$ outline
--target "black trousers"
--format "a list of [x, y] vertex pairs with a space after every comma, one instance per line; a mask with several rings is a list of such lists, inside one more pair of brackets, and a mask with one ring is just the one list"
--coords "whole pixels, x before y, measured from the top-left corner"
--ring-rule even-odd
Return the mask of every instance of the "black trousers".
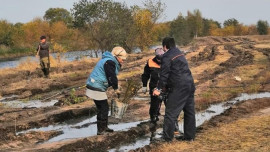
[[194, 96], [195, 88], [193, 84], [191, 85], [185, 85], [180, 87], [182, 88], [173, 88], [169, 91], [168, 98], [166, 105], [164, 121], [163, 130], [164, 139], [170, 141], [174, 138], [175, 124], [179, 115], [182, 110], [184, 111], [184, 138], [189, 139], [194, 139], [196, 130], [195, 109]]
[[103, 100], [94, 100], [97, 110], [97, 121], [107, 121], [108, 119], [108, 118], [109, 107], [107, 99]]
[[151, 98], [150, 107], [149, 111], [150, 117], [153, 116], [151, 117], [158, 116], [160, 109], [161, 104], [162, 102], [160, 98], [157, 97], [159, 96], [153, 96], [151, 93]]

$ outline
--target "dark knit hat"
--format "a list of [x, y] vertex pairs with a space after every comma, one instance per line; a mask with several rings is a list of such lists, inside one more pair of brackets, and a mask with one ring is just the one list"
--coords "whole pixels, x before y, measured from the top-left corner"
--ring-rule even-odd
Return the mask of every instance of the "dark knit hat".
[[46, 36], [42, 35], [40, 38], [40, 40], [46, 39]]

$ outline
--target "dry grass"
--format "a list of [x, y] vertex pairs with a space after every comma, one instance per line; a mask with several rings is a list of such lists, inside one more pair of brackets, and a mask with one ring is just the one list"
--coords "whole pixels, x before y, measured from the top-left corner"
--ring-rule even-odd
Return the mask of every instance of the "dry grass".
[[241, 119], [229, 124], [223, 124], [218, 127], [211, 128], [202, 133], [198, 135], [195, 141], [190, 143], [176, 141], [170, 144], [164, 144], [160, 146], [156, 149], [151, 150], [157, 152], [171, 151], [169, 152], [194, 151], [259, 151], [266, 152], [270, 150], [270, 116], [255, 116], [245, 119]]
[[256, 41], [260, 43], [265, 42], [269, 42], [270, 38], [270, 35], [254, 35], [247, 37], [254, 41]]
[[265, 43], [263, 44], [258, 44], [254, 46], [257, 48], [270, 48], [270, 44], [269, 43]]

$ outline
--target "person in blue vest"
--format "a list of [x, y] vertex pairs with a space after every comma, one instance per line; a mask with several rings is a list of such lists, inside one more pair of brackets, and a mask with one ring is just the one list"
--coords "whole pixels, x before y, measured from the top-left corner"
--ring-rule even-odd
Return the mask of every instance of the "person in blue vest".
[[118, 95], [119, 94], [118, 87], [118, 81], [117, 76], [122, 64], [123, 64], [127, 57], [127, 54], [125, 50], [121, 47], [114, 47], [112, 51], [110, 52], [107, 51], [102, 54], [102, 59], [98, 62], [88, 78], [86, 84], [86, 94], [88, 97], [93, 99], [97, 108], [97, 134], [99, 135], [103, 135], [108, 132], [113, 132], [113, 130], [109, 128], [108, 127], [108, 115], [109, 109], [108, 100], [107, 96], [106, 91], [108, 87], [112, 87], [114, 89], [114, 93]]

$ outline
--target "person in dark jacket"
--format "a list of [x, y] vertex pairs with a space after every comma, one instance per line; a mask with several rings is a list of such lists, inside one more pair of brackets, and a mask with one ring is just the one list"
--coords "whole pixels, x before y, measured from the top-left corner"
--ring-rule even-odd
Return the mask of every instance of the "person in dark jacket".
[[50, 66], [49, 53], [49, 44], [46, 40], [46, 36], [41, 36], [40, 38], [40, 42], [36, 50], [37, 50], [37, 52], [36, 56], [39, 56], [40, 60], [40, 63], [41, 69], [43, 72], [45, 77], [48, 78], [49, 78], [49, 70]]
[[179, 115], [182, 110], [184, 111], [184, 136], [181, 140], [194, 140], [195, 136], [196, 127], [195, 116], [195, 108], [194, 97], [195, 87], [193, 78], [186, 59], [183, 52], [176, 48], [175, 42], [173, 38], [167, 37], [162, 41], [163, 49], [166, 53], [163, 55], [162, 60], [160, 76], [158, 84], [153, 93], [153, 95], [159, 96], [161, 91], [166, 88], [168, 93], [168, 99], [166, 105], [164, 120], [163, 131], [163, 140], [168, 141], [172, 141], [173, 137], [174, 137], [175, 123]]
[[119, 94], [118, 87], [118, 81], [117, 76], [122, 64], [126, 59], [127, 55], [126, 51], [121, 47], [114, 47], [111, 53], [107, 51], [102, 54], [102, 59], [98, 62], [88, 78], [86, 84], [87, 89], [86, 90], [86, 94], [88, 97], [93, 99], [97, 108], [97, 133], [98, 135], [102, 135], [106, 133], [107, 132], [113, 132], [113, 130], [108, 128], [108, 117], [109, 107], [106, 92], [107, 88], [111, 86], [114, 90], [115, 96]]
[[147, 84], [149, 79], [150, 79], [149, 86], [149, 93], [151, 97], [150, 107], [149, 111], [150, 117], [150, 119], [152, 123], [156, 123], [159, 119], [158, 117], [160, 108], [162, 101], [158, 96], [153, 96], [153, 89], [156, 88], [159, 77], [160, 68], [162, 55], [164, 54], [164, 52], [162, 48], [158, 48], [156, 49], [155, 50], [155, 55], [157, 55], [153, 58], [149, 59], [144, 68], [144, 72], [141, 77], [143, 85], [142, 92], [145, 93], [147, 92]]

